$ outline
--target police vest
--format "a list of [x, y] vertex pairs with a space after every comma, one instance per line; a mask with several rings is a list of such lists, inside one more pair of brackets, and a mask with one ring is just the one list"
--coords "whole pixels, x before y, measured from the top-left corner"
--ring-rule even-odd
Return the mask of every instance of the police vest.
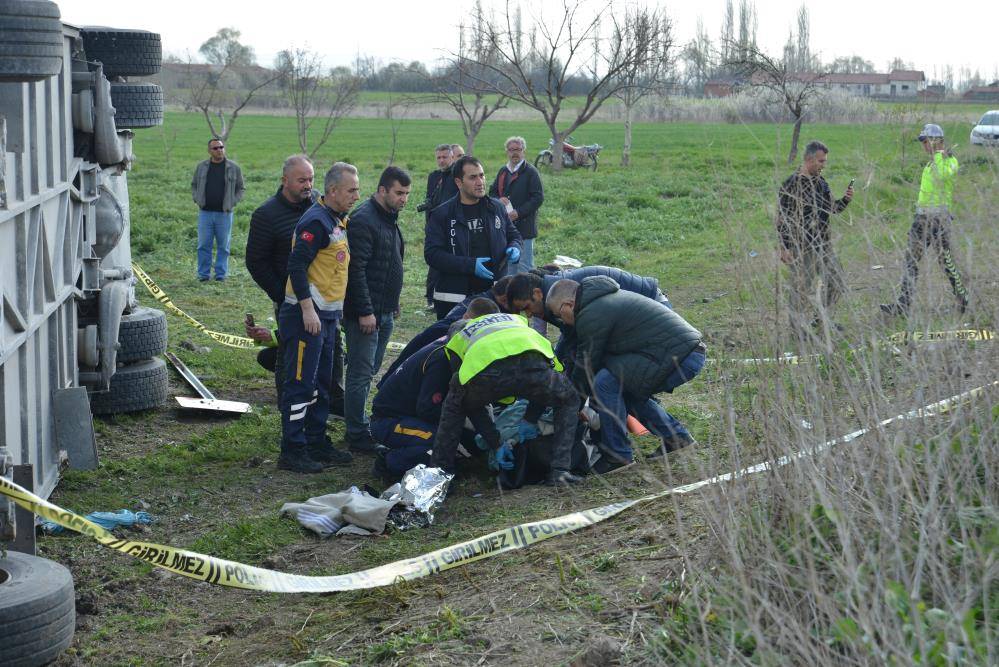
[[561, 363], [556, 358], [550, 341], [529, 327], [525, 318], [519, 315], [500, 313], [483, 316], [472, 320], [446, 343], [446, 350], [457, 355], [463, 361], [459, 370], [459, 380], [463, 385], [493, 362], [504, 358], [518, 355], [528, 351], [538, 352], [553, 362], [554, 367], [558, 372], [563, 370]]
[[917, 206], [921, 208], [952, 207], [954, 179], [959, 167], [957, 159], [942, 152], [935, 152], [931, 161], [924, 167], [921, 178]]

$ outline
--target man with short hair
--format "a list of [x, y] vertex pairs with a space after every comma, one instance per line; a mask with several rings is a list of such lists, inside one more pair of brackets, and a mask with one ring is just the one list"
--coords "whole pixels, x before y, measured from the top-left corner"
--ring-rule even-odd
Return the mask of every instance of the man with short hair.
[[[812, 141], [806, 146], [801, 167], [785, 180], [779, 189], [777, 227], [780, 244], [779, 253], [781, 261], [788, 266], [790, 277], [789, 301], [790, 309], [789, 317], [792, 330], [800, 340], [808, 334], [808, 328], [816, 326], [843, 294], [845, 290], [842, 267], [834, 251], [829, 228], [829, 216], [843, 211], [852, 199], [854, 189], [850, 185], [841, 199], [834, 201], [828, 184], [821, 174], [827, 163], [828, 147], [819, 141]], [[814, 283], [821, 279], [823, 287], [821, 303], [816, 303], [814, 297]]]
[[523, 250], [518, 262], [511, 262], [508, 266], [508, 272], [512, 274], [534, 269], [533, 254], [534, 240], [537, 236], [537, 213], [544, 201], [544, 193], [541, 178], [536, 168], [525, 159], [526, 140], [519, 136], [511, 136], [505, 142], [507, 161], [499, 170], [489, 189], [489, 196], [498, 198], [504, 205], [507, 213], [523, 238]]
[[628, 414], [632, 414], [647, 428], [661, 438], [662, 444], [656, 456], [696, 443], [687, 429], [653, 398], [655, 393], [671, 391], [695, 377], [703, 368], [706, 352], [701, 333], [665, 305], [637, 294], [621, 290], [615, 281], [605, 276], [592, 276], [577, 282], [564, 278], [553, 285], [547, 297], [547, 307], [568, 325], [574, 327], [578, 343], [571, 379], [581, 393], [596, 397], [590, 402], [600, 415], [603, 455], [593, 469], [601, 474], [633, 463], [633, 453], [625, 427]]
[[205, 282], [211, 278], [213, 246], [215, 250], [214, 272], [216, 281], [225, 281], [228, 271], [228, 262], [234, 209], [242, 198], [245, 190], [239, 165], [226, 157], [224, 141], [214, 138], [208, 142], [209, 158], [197, 165], [191, 184], [193, 201], [199, 206], [198, 227], [197, 268], [198, 281]]
[[352, 459], [350, 454], [333, 447], [326, 433], [334, 342], [345, 299], [350, 256], [346, 233], [347, 213], [359, 197], [359, 181], [356, 167], [337, 161], [324, 177], [324, 196], [306, 212], [296, 226], [288, 263], [288, 277], [285, 296], [279, 315], [279, 334], [285, 346], [285, 384], [281, 399], [282, 427], [281, 453], [277, 467], [301, 473], [319, 473], [327, 466], [348, 464]]
[[364, 410], [372, 378], [380, 367], [394, 326], [394, 318], [398, 317], [403, 278], [404, 241], [398, 222], [399, 213], [407, 203], [411, 186], [411, 177], [399, 167], [391, 166], [382, 171], [375, 194], [353, 212], [347, 232], [351, 255], [344, 312], [347, 352], [345, 400], [346, 443], [352, 452], [372, 453], [378, 448], [369, 431], [369, 421]]
[[[297, 154], [288, 157], [283, 163], [281, 184], [276, 193], [255, 209], [251, 217], [245, 252], [246, 265], [251, 277], [265, 292], [274, 304], [274, 315], [276, 323], [281, 303], [284, 301], [288, 259], [295, 227], [301, 217], [319, 197], [320, 193], [314, 189], [314, 167], [307, 155]], [[334, 372], [331, 390], [331, 415], [343, 416], [343, 381], [342, 346], [337, 336], [334, 354]], [[283, 363], [276, 363], [274, 367], [278, 405], [284, 381]], [[284, 359], [284, 346], [277, 340], [277, 359]]]
[[519, 444], [538, 436], [537, 420], [546, 406], [554, 407], [555, 436], [551, 468], [547, 480], [550, 485], [565, 486], [582, 480], [570, 472], [572, 451], [579, 401], [570, 381], [563, 373], [549, 341], [528, 326], [526, 320], [518, 315], [498, 313], [468, 321], [460, 320], [451, 329], [456, 329], [444, 347], [455, 371], [450, 381], [448, 393], [443, 403], [433, 449], [432, 464], [455, 473], [455, 457], [462, 428], [467, 417], [503, 467], [512, 466], [514, 459], [512, 443], [503, 442], [486, 408], [489, 404], [511, 396], [528, 399], [530, 403], [518, 428]]
[[454, 161], [464, 156], [465, 152], [463, 148], [460, 144], [452, 144], [450, 145], [452, 156], [452, 160]]
[[954, 219], [952, 213], [954, 180], [959, 168], [958, 160], [944, 146], [944, 132], [939, 125], [930, 123], [925, 125], [918, 138], [930, 159], [922, 172], [914, 220], [908, 235], [908, 244], [905, 255], [905, 271], [899, 288], [896, 302], [881, 305], [881, 310], [887, 315], [905, 315], [910, 306], [919, 271], [919, 263], [926, 250], [932, 246], [957, 298], [960, 312], [964, 314], [969, 304], [968, 294], [951, 252], [950, 229]]
[[489, 289], [498, 275], [502, 276], [507, 262], [519, 261], [522, 248], [522, 239], [506, 213], [505, 208], [498, 200], [486, 196], [483, 167], [479, 160], [471, 156], [465, 156], [454, 163], [454, 179], [460, 194], [433, 210], [425, 230], [424, 256], [427, 264], [440, 272], [433, 294], [435, 311], [439, 320], [468, 296]]
[[[455, 158], [452, 152], [452, 144], [443, 143], [436, 146], [435, 153], [437, 168], [428, 175], [427, 182], [425, 203], [427, 207], [425, 213], [425, 222], [429, 221], [430, 214], [433, 209], [457, 194], [457, 187], [454, 180], [451, 176], [451, 168]], [[426, 291], [425, 295], [428, 306], [433, 306], [433, 291], [437, 275], [436, 270], [428, 266], [426, 282]]]

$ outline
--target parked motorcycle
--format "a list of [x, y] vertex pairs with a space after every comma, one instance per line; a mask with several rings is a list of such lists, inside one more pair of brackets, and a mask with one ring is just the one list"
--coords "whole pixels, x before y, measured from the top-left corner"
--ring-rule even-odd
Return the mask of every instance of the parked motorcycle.
[[[563, 141], [562, 165], [566, 168], [589, 168], [596, 171], [598, 163], [598, 155], [603, 146], [596, 144], [575, 146]], [[535, 159], [534, 164], [536, 168], [546, 167], [550, 168], [554, 160], [552, 149], [554, 145], [554, 140], [549, 140], [549, 148], [541, 151]]]

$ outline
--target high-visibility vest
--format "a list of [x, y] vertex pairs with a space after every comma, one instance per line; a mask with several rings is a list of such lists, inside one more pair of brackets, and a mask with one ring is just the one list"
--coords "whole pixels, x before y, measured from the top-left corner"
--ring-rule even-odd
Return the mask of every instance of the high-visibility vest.
[[560, 372], [564, 369], [556, 357], [550, 341], [530, 327], [524, 317], [516, 314], [497, 313], [483, 316], [472, 320], [449, 340], [445, 347], [447, 351], [456, 355], [463, 361], [459, 370], [459, 381], [464, 384], [492, 363], [497, 360], [531, 351], [538, 352], [553, 362], [554, 368]]
[[952, 204], [954, 177], [960, 167], [956, 158], [940, 151], [934, 153], [933, 158], [923, 169], [917, 203], [919, 208], [946, 207], [950, 208]]

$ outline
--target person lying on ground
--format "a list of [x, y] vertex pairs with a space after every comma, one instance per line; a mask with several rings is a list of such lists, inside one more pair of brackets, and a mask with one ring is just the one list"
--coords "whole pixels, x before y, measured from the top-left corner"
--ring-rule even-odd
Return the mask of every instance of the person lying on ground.
[[568, 377], [564, 375], [549, 341], [528, 326], [526, 319], [518, 315], [499, 313], [467, 321], [460, 320], [451, 327], [453, 332], [444, 348], [454, 371], [442, 408], [431, 463], [451, 473], [455, 473], [455, 456], [462, 428], [467, 417], [503, 466], [513, 461], [513, 443], [503, 442], [487, 410], [489, 404], [511, 397], [528, 399], [530, 404], [518, 429], [520, 443], [538, 436], [537, 421], [546, 406], [554, 407], [555, 442], [547, 483], [560, 486], [578, 482], [582, 479], [570, 472], [572, 448], [578, 411], [579, 399]]
[[591, 276], [579, 283], [566, 279], [559, 280], [549, 290], [546, 307], [566, 324], [575, 328], [577, 347], [572, 375], [572, 382], [582, 394], [596, 397], [590, 404], [599, 414], [604, 455], [594, 470], [603, 473], [633, 463], [633, 452], [626, 431], [627, 414], [632, 414], [647, 428], [661, 438], [662, 444], [656, 456], [696, 443], [688, 430], [652, 397], [658, 392], [671, 392], [697, 375], [705, 363], [706, 348], [701, 333], [664, 304], [620, 288], [614, 280], [605, 276]]

